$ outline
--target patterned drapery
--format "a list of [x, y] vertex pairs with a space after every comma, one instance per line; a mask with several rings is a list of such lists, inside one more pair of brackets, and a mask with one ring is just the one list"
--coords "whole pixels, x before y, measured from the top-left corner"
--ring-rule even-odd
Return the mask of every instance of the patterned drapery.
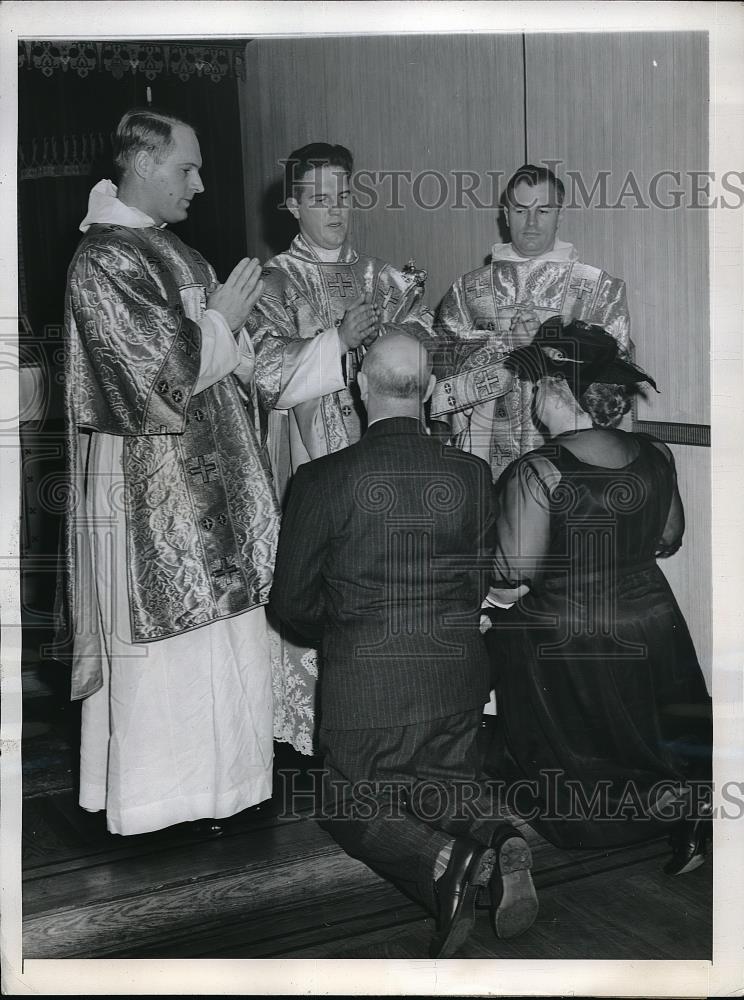
[[[195, 125], [204, 159], [202, 174], [206, 190], [194, 206], [189, 218], [179, 225], [179, 235], [189, 244], [199, 248], [224, 278], [245, 254], [245, 232], [235, 221], [243, 217], [241, 134], [235, 55], [244, 52], [245, 42], [189, 38], [187, 46], [173, 38], [127, 42], [34, 40], [20, 42], [18, 82], [18, 145], [19, 249], [25, 269], [25, 288], [21, 286], [22, 310], [37, 338], [46, 328], [62, 324], [67, 267], [80, 237], [79, 224], [85, 213], [91, 187], [102, 178], [116, 179], [112, 147], [116, 124], [126, 110], [151, 104]], [[156, 79], [147, 79], [154, 71], [160, 74]], [[190, 65], [192, 75], [182, 80]]]
[[113, 133], [89, 132], [90, 133], [70, 134], [35, 137], [28, 142], [19, 142], [18, 180], [27, 180], [48, 177], [88, 176], [95, 161], [111, 154]]
[[83, 78], [94, 72], [110, 73], [116, 79], [121, 79], [128, 75], [142, 74], [149, 82], [164, 74], [174, 76], [184, 82], [196, 76], [216, 83], [228, 77], [244, 79], [243, 45], [200, 45], [181, 43], [169, 43], [102, 41], [44, 41], [22, 40], [19, 44], [19, 70], [39, 70], [45, 77], [50, 77], [56, 72], [73, 73]]

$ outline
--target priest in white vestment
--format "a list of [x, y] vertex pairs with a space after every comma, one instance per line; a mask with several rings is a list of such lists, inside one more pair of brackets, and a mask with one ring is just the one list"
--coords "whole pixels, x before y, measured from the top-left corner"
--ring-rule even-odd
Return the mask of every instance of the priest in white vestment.
[[85, 233], [69, 270], [66, 306], [66, 412], [71, 490], [67, 534], [67, 628], [74, 633], [72, 698], [82, 700], [80, 805], [90, 811], [104, 810], [110, 832], [136, 835], [184, 822], [225, 818], [270, 797], [272, 790], [272, 695], [269, 648], [264, 610], [272, 578], [280, 511], [259, 441], [253, 348], [244, 328], [263, 289], [258, 261], [243, 259], [221, 286], [209, 264], [165, 226], [185, 220], [192, 197], [202, 191], [200, 147], [193, 129], [177, 119], [148, 110], [128, 112], [119, 123], [115, 145], [121, 176], [119, 188], [104, 180], [93, 189], [81, 230]]

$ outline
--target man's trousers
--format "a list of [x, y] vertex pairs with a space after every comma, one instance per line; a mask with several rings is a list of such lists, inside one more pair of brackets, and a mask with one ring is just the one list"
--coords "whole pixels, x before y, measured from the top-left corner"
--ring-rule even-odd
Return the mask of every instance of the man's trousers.
[[348, 854], [363, 861], [436, 915], [438, 906], [434, 890], [435, 863], [442, 849], [456, 836], [467, 836], [489, 845], [493, 831], [508, 824], [498, 818], [498, 810], [487, 785], [482, 782], [481, 759], [476, 740], [482, 717], [482, 707], [455, 715], [402, 726], [357, 730], [336, 730], [320, 727], [319, 742], [325, 761], [323, 800], [324, 826]]

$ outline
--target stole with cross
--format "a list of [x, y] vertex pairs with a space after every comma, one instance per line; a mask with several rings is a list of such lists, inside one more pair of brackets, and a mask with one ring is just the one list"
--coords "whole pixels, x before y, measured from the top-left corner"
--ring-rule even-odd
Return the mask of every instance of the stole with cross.
[[[422, 296], [427, 272], [416, 268], [414, 260], [409, 260], [401, 272], [395, 272], [382, 262], [372, 258], [360, 258], [354, 263], [336, 265], [322, 268], [321, 272], [331, 311], [333, 323], [339, 327], [347, 308], [363, 294], [381, 310], [381, 323], [377, 336], [383, 336], [383, 326], [404, 319], [409, 307]], [[345, 379], [347, 386], [355, 382], [367, 349], [362, 345], [345, 353]], [[350, 416], [348, 404], [341, 409], [345, 417]], [[360, 276], [359, 271], [363, 262], [365, 266]], [[398, 278], [397, 283], [393, 274]]]

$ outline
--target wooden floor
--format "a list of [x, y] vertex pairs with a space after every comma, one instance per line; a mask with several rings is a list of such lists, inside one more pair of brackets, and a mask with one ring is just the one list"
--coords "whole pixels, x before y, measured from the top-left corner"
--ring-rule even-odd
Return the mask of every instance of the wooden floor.
[[[222, 838], [200, 838], [186, 825], [158, 833], [126, 838], [108, 834], [103, 815], [83, 812], [76, 803], [78, 721], [75, 708], [49, 698], [27, 699], [24, 718], [23, 920], [24, 958], [425, 958], [435, 927], [425, 912], [359, 862], [347, 857], [309, 815], [282, 819], [278, 799], [225, 821]], [[663, 840], [607, 852], [560, 852], [526, 828], [534, 853], [534, 875], [540, 902], [539, 918], [530, 930], [513, 941], [497, 941], [483, 911], [461, 957], [597, 959], [710, 959], [712, 863], [677, 879], [665, 876], [660, 868], [669, 851]], [[303, 768], [320, 765], [277, 744], [276, 768]]]

